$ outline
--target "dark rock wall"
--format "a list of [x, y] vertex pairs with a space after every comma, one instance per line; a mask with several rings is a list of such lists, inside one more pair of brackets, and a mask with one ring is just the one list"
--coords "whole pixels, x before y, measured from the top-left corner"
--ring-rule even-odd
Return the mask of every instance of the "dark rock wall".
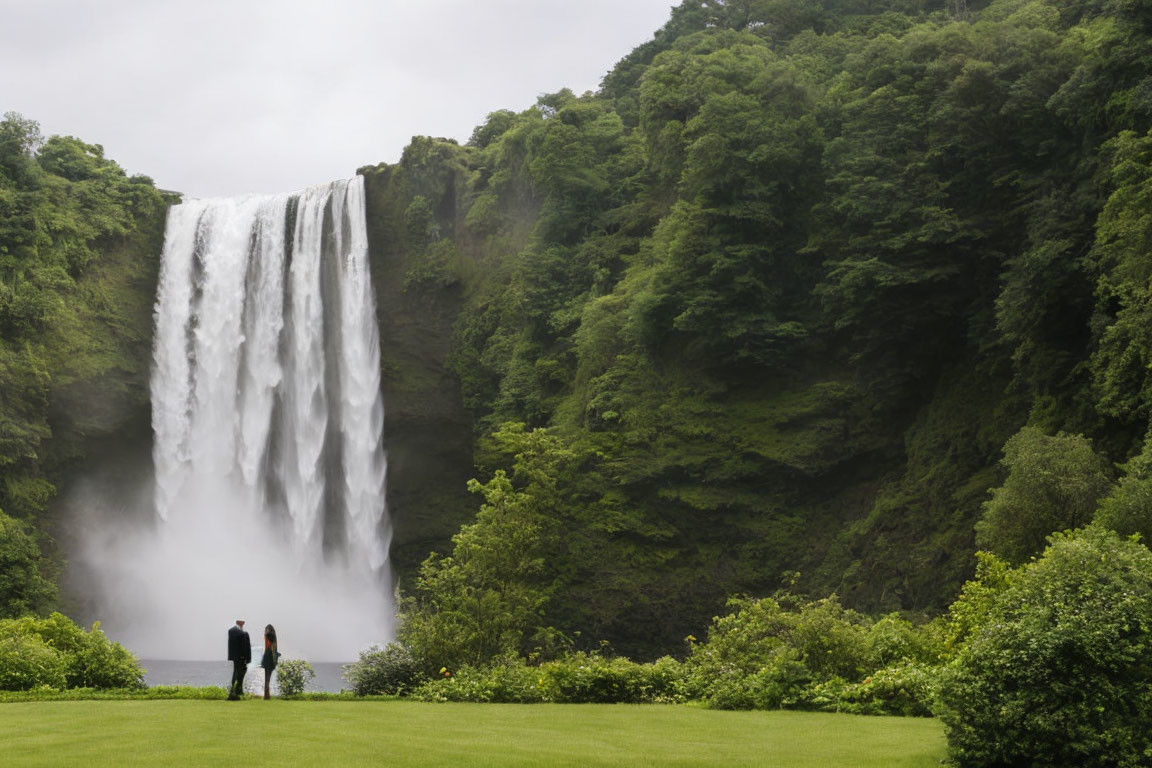
[[[471, 418], [462, 403], [459, 382], [450, 366], [454, 325], [462, 303], [460, 285], [407, 287], [404, 278], [413, 258], [404, 215], [415, 193], [402, 165], [383, 165], [364, 169], [370, 261], [377, 300], [385, 408], [385, 442], [388, 465], [387, 496], [393, 526], [392, 561], [403, 584], [433, 549], [444, 550], [451, 536], [472, 517], [478, 503], [466, 490], [466, 482], [473, 474]], [[455, 178], [448, 176], [423, 193], [436, 196], [437, 216], [450, 231], [454, 219]]]

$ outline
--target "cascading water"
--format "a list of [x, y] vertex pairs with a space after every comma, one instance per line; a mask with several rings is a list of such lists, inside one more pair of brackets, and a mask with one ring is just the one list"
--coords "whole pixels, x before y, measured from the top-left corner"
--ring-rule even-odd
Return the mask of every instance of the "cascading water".
[[384, 500], [385, 466], [378, 330], [368, 268], [363, 179], [359, 177], [289, 195], [190, 201], [170, 209], [158, 292], [152, 381], [156, 520], [152, 530], [135, 533], [130, 562], [119, 564], [119, 639], [144, 658], [216, 658], [223, 652], [225, 631], [235, 618], [247, 619], [255, 641], [266, 623], [276, 625], [282, 647], [311, 660], [350, 660], [366, 645], [391, 640], [393, 610], [388, 558], [389, 529]]

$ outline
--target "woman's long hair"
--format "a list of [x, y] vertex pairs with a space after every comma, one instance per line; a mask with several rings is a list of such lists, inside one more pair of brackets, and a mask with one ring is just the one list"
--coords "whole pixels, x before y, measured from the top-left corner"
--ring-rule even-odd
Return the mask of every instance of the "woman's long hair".
[[276, 632], [272, 624], [267, 624], [264, 633], [265, 640], [270, 642], [274, 647], [277, 643]]

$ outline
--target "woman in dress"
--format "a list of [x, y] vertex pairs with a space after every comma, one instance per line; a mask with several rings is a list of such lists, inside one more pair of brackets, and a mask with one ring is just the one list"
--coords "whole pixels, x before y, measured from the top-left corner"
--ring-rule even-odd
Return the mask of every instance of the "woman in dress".
[[277, 648], [277, 639], [276, 632], [273, 626], [270, 624], [266, 626], [264, 633], [264, 651], [260, 666], [264, 669], [264, 700], [270, 699], [269, 688], [271, 674], [277, 665], [279, 654]]

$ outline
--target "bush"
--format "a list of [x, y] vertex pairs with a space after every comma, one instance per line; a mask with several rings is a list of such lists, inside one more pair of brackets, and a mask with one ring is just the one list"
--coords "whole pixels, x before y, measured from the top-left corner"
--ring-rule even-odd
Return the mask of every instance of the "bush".
[[374, 646], [360, 653], [360, 660], [344, 667], [344, 677], [352, 686], [353, 691], [357, 696], [372, 695], [403, 695], [415, 687], [422, 676], [421, 666], [406, 646], [390, 642], [384, 649]]
[[1152, 670], [1147, 654], [1152, 638], [1152, 553], [1144, 546], [1093, 526], [1079, 533], [1055, 535], [1042, 558], [1022, 568], [995, 599], [987, 619], [947, 667], [940, 682], [940, 716], [946, 726], [952, 758], [966, 766], [1038, 765], [1113, 766], [1148, 765], [1152, 760]]
[[511, 658], [486, 668], [463, 667], [447, 676], [424, 683], [414, 690], [413, 697], [421, 701], [453, 702], [537, 703], [551, 701], [546, 681], [538, 668], [526, 666], [521, 660]]
[[39, 688], [62, 689], [66, 687], [66, 662], [63, 656], [37, 635], [12, 633], [0, 637], [0, 690], [13, 691], [26, 691]]
[[931, 694], [930, 671], [940, 665], [945, 646], [945, 627], [942, 621], [918, 626], [893, 614], [874, 620], [842, 607], [834, 596], [814, 601], [784, 592], [772, 598], [729, 600], [734, 612], [714, 619], [706, 642], [700, 644], [690, 637], [691, 651], [674, 685], [676, 700], [695, 699], [719, 709], [796, 708], [870, 713], [927, 714]]
[[794, 704], [811, 681], [811, 674], [801, 661], [797, 650], [781, 646], [769, 657], [760, 657], [758, 665], [750, 671], [734, 666], [690, 665], [686, 681], [686, 691], [689, 697], [701, 700], [709, 706], [718, 709], [772, 709]]
[[904, 665], [908, 661], [932, 666], [938, 665], [945, 651], [945, 626], [941, 620], [918, 626], [893, 614], [880, 617], [869, 627], [867, 635], [867, 667], [872, 670]]
[[909, 663], [875, 671], [859, 683], [848, 683], [838, 678], [814, 689], [807, 700], [813, 709], [865, 715], [930, 716], [934, 700], [937, 669], [913, 663]]
[[60, 613], [54, 613], [43, 619], [28, 617], [0, 621], [0, 637], [17, 636], [35, 636], [59, 654], [64, 664], [67, 688], [142, 688], [144, 684], [144, 671], [130, 652], [118, 643], [110, 642], [97, 623], [87, 631]]
[[296, 659], [281, 660], [277, 667], [277, 674], [280, 692], [284, 696], [296, 696], [304, 693], [309, 682], [315, 678], [315, 673], [308, 661]]
[[570, 703], [633, 703], [650, 700], [649, 676], [645, 674], [643, 666], [624, 658], [606, 658], [597, 653], [578, 652], [561, 659], [540, 665], [540, 674], [554, 701]]
[[642, 665], [641, 669], [645, 679], [644, 684], [647, 691], [647, 700], [657, 703], [682, 703], [685, 699], [684, 690], [685, 669], [683, 664], [670, 656], [666, 656], [658, 659], [650, 664]]
[[729, 709], [773, 708], [791, 705], [799, 700], [806, 685], [838, 678], [860, 680], [870, 669], [869, 623], [865, 617], [843, 608], [834, 597], [812, 601], [785, 594], [775, 598], [730, 600], [729, 605], [736, 608], [735, 612], [714, 619], [706, 643], [693, 643], [691, 654], [685, 663], [684, 693], [718, 708]]

